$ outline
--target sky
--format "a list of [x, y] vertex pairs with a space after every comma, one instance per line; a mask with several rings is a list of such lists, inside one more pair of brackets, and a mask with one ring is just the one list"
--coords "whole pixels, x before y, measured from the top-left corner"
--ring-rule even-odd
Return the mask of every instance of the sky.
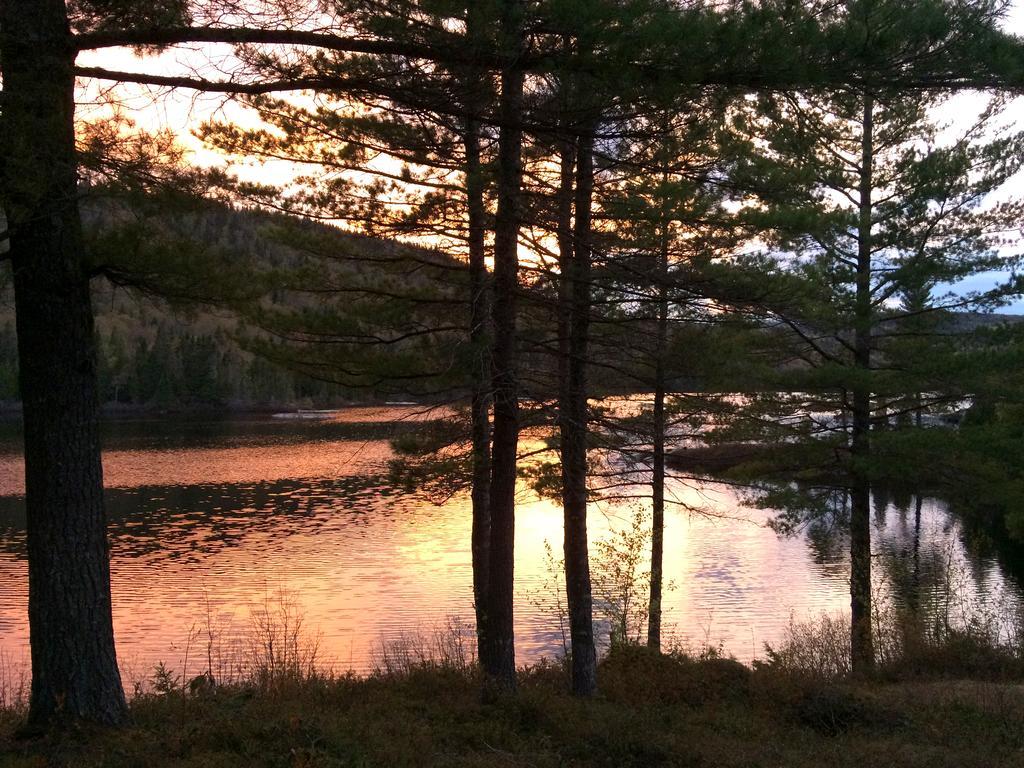
[[[203, 94], [182, 90], [175, 91], [123, 85], [117, 87], [117, 97], [123, 111], [141, 128], [148, 130], [170, 129], [190, 152], [190, 161], [201, 166], [225, 165], [225, 158], [196, 138], [193, 132], [201, 122], [211, 119], [225, 119], [244, 126], [255, 126], [259, 122], [252, 113], [222, 95]], [[80, 54], [78, 63], [84, 66], [97, 66], [115, 70], [152, 72], [162, 74], [186, 74], [200, 72], [210, 77], [230, 69], [231, 46], [181, 46], [142, 60], [128, 49], [111, 49]], [[283, 161], [259, 162], [232, 162], [229, 169], [242, 179], [283, 184], [295, 175], [295, 165]], [[108, 107], [95, 105], [106, 101], [98, 97], [101, 89], [110, 85], [94, 82], [85, 84], [78, 113], [87, 119]], [[965, 94], [949, 107], [946, 114], [955, 130], [959, 116], [974, 114], [982, 99], [978, 94]], [[1024, 36], [1024, 0], [1013, 0], [1003, 25], [1006, 31]], [[958, 284], [957, 292], [987, 289], [1005, 278], [1006, 272], [975, 276]], [[1024, 129], [1024, 97], [1017, 99], [1009, 108], [1006, 119]], [[1003, 194], [1009, 197], [1024, 197], [1024, 172], [1006, 184]], [[999, 311], [1005, 313], [1024, 314], [1024, 297]], [[1008, 251], [1024, 253], [1024, 238], [1020, 245]]]

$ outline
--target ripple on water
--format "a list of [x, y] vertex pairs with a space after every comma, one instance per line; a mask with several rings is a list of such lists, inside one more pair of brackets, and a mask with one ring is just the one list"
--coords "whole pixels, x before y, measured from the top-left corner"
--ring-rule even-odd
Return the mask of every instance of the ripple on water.
[[[171, 435], [162, 446], [133, 433], [106, 453], [115, 622], [121, 657], [144, 671], [161, 661], [180, 665], [191, 628], [205, 626], [208, 617], [226, 635], [245, 631], [253, 615], [286, 592], [309, 629], [318, 633], [323, 656], [365, 672], [381, 640], [412, 631], [434, 631], [454, 615], [472, 625], [469, 500], [460, 494], [439, 507], [417, 494], [403, 494], [380, 480], [390, 454], [385, 439], [348, 440], [329, 430], [326, 438], [311, 425], [271, 425], [255, 421], [231, 426], [220, 440], [211, 427], [194, 446], [182, 435]], [[847, 610], [849, 577], [843, 537], [834, 531], [812, 530], [784, 539], [764, 526], [768, 512], [739, 510], [732, 490], [714, 485], [701, 488], [672, 488], [671, 497], [701, 504], [731, 520], [690, 516], [674, 506], [667, 514], [665, 541], [666, 592], [664, 625], [674, 636], [718, 644], [745, 660], [781, 637], [791, 619]], [[940, 503], [929, 501], [923, 507], [919, 535], [912, 514], [891, 506], [875, 519], [876, 552], [896, 565], [916, 562], [926, 600], [936, 601], [948, 583], [949, 564], [953, 562], [968, 594], [1017, 602], [1020, 592], [994, 557], [978, 556], [962, 545], [962, 532]], [[552, 606], [545, 541], [557, 552], [561, 544], [561, 510], [548, 501], [535, 500], [518, 506], [516, 553], [516, 636], [520, 662], [560, 653], [563, 639]], [[24, 554], [24, 512], [12, 466], [21, 464], [18, 455], [2, 454], [0, 462], [0, 652], [27, 658], [27, 581]], [[595, 540], [629, 515], [593, 514], [590, 533]], [[340, 421], [345, 430], [363, 422]]]

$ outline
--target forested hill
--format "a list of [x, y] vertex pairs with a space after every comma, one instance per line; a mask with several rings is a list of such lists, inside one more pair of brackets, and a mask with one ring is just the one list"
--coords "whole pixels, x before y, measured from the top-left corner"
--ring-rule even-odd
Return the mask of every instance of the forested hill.
[[[297, 365], [282, 365], [263, 354], [267, 345], [253, 344], [253, 338], [274, 339], [259, 328], [252, 315], [253, 306], [303, 316], [304, 338], [325, 330], [324, 317], [334, 316], [349, 331], [357, 302], [353, 292], [320, 290], [328, 284], [386, 288], [397, 280], [403, 291], [446, 291], [457, 263], [441, 254], [382, 239], [347, 233], [334, 227], [280, 214], [210, 205], [182, 212], [139, 215], [122, 207], [92, 204], [84, 207], [84, 218], [96, 259], [105, 267], [93, 282], [101, 401], [110, 410], [223, 408], [245, 410], [332, 406], [383, 399], [391, 394], [370, 386], [353, 387], [321, 380], [332, 376], [330, 356], [338, 346], [297, 345]], [[16, 337], [8, 273], [0, 290], [0, 406], [15, 407], [18, 400]], [[1020, 323], [1024, 316], [964, 312], [948, 314], [942, 325], [962, 335], [1003, 322]], [[675, 328], [677, 362], [688, 367], [681, 386], [700, 389], [705, 385], [703, 368], [685, 350], [699, 347], [698, 341], [681, 326]], [[592, 377], [596, 388], [605, 392], [635, 391], [643, 377], [626, 376], [620, 363], [612, 373], [597, 365]], [[732, 366], [715, 386], [733, 391], [748, 383], [743, 363]], [[403, 316], [401, 301], [372, 307], [374, 322], [389, 315]], [[716, 348], [707, 357], [719, 359], [723, 339], [702, 332], [695, 334]], [[423, 264], [441, 265], [442, 278], [424, 276]], [[322, 356], [327, 362], [319, 379], [297, 370], [314, 371]], [[543, 355], [531, 364], [546, 367], [550, 361]]]
[[1016, 324], [1024, 322], [1024, 315], [1016, 314], [969, 312], [955, 312], [947, 314], [947, 319], [944, 325], [947, 332], [960, 334], [969, 333], [980, 329], [989, 328], [1004, 324]]
[[[319, 270], [371, 273], [363, 279], [372, 280], [377, 261], [387, 263], [400, 254], [426, 254], [431, 260], [444, 259], [438, 254], [379, 239], [346, 233], [337, 228], [277, 214], [215, 206], [171, 216], [139, 217], [105, 207], [86, 208], [83, 218], [100, 261], [106, 251], [117, 253], [108, 278], [93, 279], [101, 400], [109, 410], [213, 408], [250, 409], [336, 406], [344, 403], [374, 400], [379, 393], [318, 380], [256, 355], [245, 341], [260, 333], [238, 308], [238, 296], [259, 293], [259, 280], [269, 286], [259, 304], [302, 310], [302, 294], [269, 288], [271, 279]], [[10, 408], [18, 401], [16, 340], [12, 291], [6, 273], [0, 308], [0, 400]]]

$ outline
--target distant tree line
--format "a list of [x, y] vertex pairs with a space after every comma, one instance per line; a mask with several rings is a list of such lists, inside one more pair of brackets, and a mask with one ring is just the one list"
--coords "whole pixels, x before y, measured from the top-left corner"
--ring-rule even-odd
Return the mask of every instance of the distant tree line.
[[212, 335], [186, 333], [178, 336], [161, 328], [152, 342], [141, 338], [131, 342], [113, 330], [101, 338], [97, 346], [100, 400], [107, 404], [153, 405], [162, 407], [175, 406], [231, 405], [246, 406], [288, 404], [300, 401], [323, 404], [338, 401], [342, 393], [337, 385], [316, 381], [225, 345], [224, 340]]
[[[107, 333], [99, 332], [97, 342], [97, 372], [100, 403], [107, 406], [141, 406], [161, 408], [227, 406], [243, 409], [248, 407], [339, 404], [352, 395], [365, 397], [365, 393], [348, 392], [334, 384], [314, 380], [227, 345], [224, 339], [208, 334], [177, 333], [162, 326], [152, 341], [140, 337], [132, 338], [113, 330]], [[0, 401], [16, 401], [20, 399], [14, 323], [6, 322], [0, 329]]]

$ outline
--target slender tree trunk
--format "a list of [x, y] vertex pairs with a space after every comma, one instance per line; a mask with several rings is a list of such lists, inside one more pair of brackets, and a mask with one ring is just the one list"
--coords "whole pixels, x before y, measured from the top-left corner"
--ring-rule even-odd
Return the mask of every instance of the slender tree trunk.
[[485, 215], [480, 160], [479, 122], [472, 117], [467, 123], [466, 138], [470, 287], [470, 340], [474, 355], [473, 385], [471, 406], [472, 472], [472, 552], [474, 595], [478, 626], [484, 623], [481, 616], [486, 600], [489, 568], [490, 524], [491, 427], [490, 422], [491, 388], [491, 373], [488, 352], [490, 341], [489, 325], [490, 319], [489, 282], [485, 258]]
[[[518, 237], [521, 217], [522, 145], [521, 121], [523, 105], [524, 73], [515, 63], [501, 75], [500, 128], [498, 155], [497, 209], [495, 231], [492, 365], [494, 407], [490, 491], [491, 542], [486, 611], [481, 659], [489, 691], [510, 692], [516, 688], [513, 617], [515, 502], [519, 424], [518, 411], [516, 303], [518, 288]], [[522, 44], [521, 0], [504, 0], [503, 25], [513, 47], [519, 49]]]
[[96, 369], [92, 312], [77, 200], [77, 179], [74, 140], [74, 58], [63, 0], [0, 3], [0, 24], [6, 36], [2, 52], [4, 87], [2, 122], [3, 206], [7, 216], [13, 272], [24, 427], [32, 678], [29, 727], [43, 727], [57, 719], [84, 719], [109, 724], [123, 723], [127, 711], [116, 659], [112, 624], [109, 565], [98, 427]]
[[[489, 570], [490, 537], [491, 407], [490, 323], [489, 278], [485, 258], [486, 211], [484, 197], [484, 183], [481, 165], [481, 132], [480, 115], [482, 107], [476, 72], [470, 71], [467, 93], [467, 110], [464, 143], [466, 159], [466, 181], [470, 290], [470, 342], [474, 353], [471, 404], [472, 478], [472, 523], [471, 542], [475, 609], [478, 629], [486, 623], [485, 611]], [[471, 3], [467, 8], [467, 36], [474, 43], [480, 33], [479, 6]], [[478, 657], [483, 657], [483, 634], [478, 632]]]
[[[666, 211], [661, 221], [656, 273], [657, 287], [657, 323], [655, 337], [654, 401], [652, 426], [653, 432], [652, 485], [652, 522], [650, 592], [648, 624], [648, 647], [658, 652], [661, 648], [663, 574], [664, 545], [666, 416], [665, 411], [666, 389], [665, 359], [667, 344], [668, 320], [668, 265], [670, 233]], [[663, 177], [663, 183], [667, 183], [667, 172]]]
[[851, 653], [852, 669], [855, 675], [870, 673], [874, 664], [871, 599], [870, 481], [867, 464], [870, 458], [871, 394], [867, 378], [871, 365], [871, 327], [872, 313], [871, 296], [873, 153], [873, 96], [865, 94], [863, 103], [857, 269], [856, 278], [854, 355], [857, 380], [852, 390], [852, 479], [850, 537], [851, 555]]
[[865, 674], [872, 669], [874, 661], [871, 616], [870, 494], [868, 481], [855, 477], [851, 495], [850, 545], [851, 549], [851, 651], [852, 668], [855, 675]]
[[556, 232], [559, 270], [557, 318], [558, 355], [559, 419], [562, 418], [561, 404], [568, 400], [568, 374], [571, 294], [571, 283], [566, 277], [572, 272], [573, 250], [573, 208], [575, 181], [576, 143], [568, 134], [560, 141], [560, 180], [556, 203]]
[[591, 259], [591, 210], [593, 194], [593, 129], [587, 128], [580, 134], [576, 161], [575, 210], [572, 256], [569, 273], [562, 275], [562, 283], [568, 285], [569, 339], [566, 366], [567, 374], [560, 405], [562, 492], [564, 516], [564, 553], [572, 655], [572, 692], [579, 696], [593, 696], [597, 687], [596, 663], [587, 526], [587, 467], [588, 397], [586, 376], [591, 296], [590, 281]]

